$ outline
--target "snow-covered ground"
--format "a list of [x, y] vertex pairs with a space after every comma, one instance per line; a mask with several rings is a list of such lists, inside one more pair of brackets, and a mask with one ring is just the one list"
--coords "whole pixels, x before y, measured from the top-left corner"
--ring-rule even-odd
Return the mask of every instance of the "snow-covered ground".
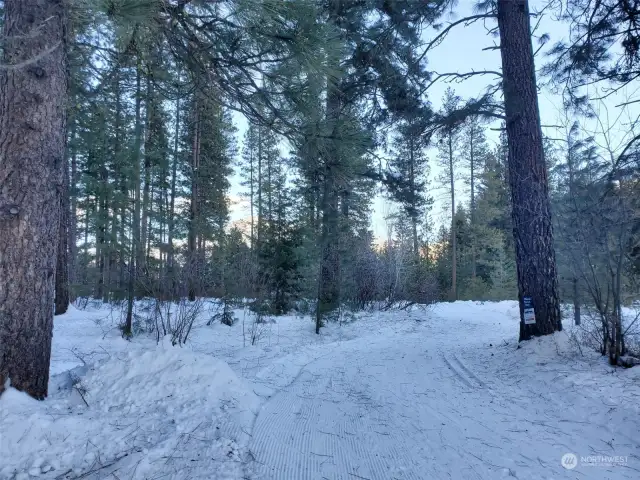
[[120, 339], [114, 318], [106, 308], [71, 311], [55, 319], [50, 398], [39, 403], [12, 389], [0, 397], [0, 478], [93, 479], [345, 479], [565, 479], [640, 479], [640, 369], [613, 369], [596, 353], [575, 348], [567, 332], [517, 344], [517, 304], [513, 302], [490, 303], [456, 302], [421, 310], [362, 313], [352, 323], [329, 326], [317, 337], [310, 319], [288, 316], [260, 326], [257, 345], [251, 345], [252, 316], [237, 310], [238, 324], [206, 326], [206, 317], [196, 326], [185, 348], [139, 336], [130, 342]]

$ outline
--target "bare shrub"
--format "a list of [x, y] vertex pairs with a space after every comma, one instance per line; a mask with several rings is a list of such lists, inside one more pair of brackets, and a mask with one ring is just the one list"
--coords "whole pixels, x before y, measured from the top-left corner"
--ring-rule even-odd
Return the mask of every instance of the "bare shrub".
[[149, 317], [149, 323], [156, 335], [157, 342], [162, 336], [170, 335], [172, 345], [183, 345], [187, 340], [192, 329], [194, 323], [204, 310], [204, 300], [198, 297], [193, 301], [189, 301], [185, 296], [174, 302], [158, 299], [154, 299], [152, 309]]
[[242, 322], [243, 334], [243, 343], [245, 347], [248, 339], [251, 345], [256, 345], [261, 339], [270, 329], [270, 324], [275, 323], [275, 321], [260, 311], [250, 313], [251, 320], [247, 323], [247, 308], [245, 308]]

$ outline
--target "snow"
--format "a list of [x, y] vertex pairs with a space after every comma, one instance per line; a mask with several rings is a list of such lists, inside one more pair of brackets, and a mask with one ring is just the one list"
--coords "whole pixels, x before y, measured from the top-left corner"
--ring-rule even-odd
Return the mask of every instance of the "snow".
[[181, 479], [427, 479], [640, 479], [640, 368], [611, 368], [600, 354], [576, 347], [569, 324], [563, 333], [517, 344], [518, 305], [514, 302], [486, 303], [456, 302], [409, 310], [361, 313], [348, 323], [327, 326], [318, 337], [308, 317], [287, 316], [257, 326], [259, 339], [251, 345], [252, 316], [244, 310], [235, 311], [239, 321], [232, 328], [218, 323], [207, 327], [204, 314], [186, 347], [177, 347], [139, 335], [130, 342], [121, 339], [116, 326], [119, 317], [106, 308], [74, 309], [55, 320], [49, 399], [40, 403], [11, 388], [0, 399], [0, 478]]

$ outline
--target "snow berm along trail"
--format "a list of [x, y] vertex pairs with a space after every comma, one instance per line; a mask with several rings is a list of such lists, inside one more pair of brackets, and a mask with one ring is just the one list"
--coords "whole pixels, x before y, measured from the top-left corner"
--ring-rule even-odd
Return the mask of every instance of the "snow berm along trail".
[[[138, 337], [132, 342], [121, 340], [107, 309], [75, 310], [56, 318], [50, 398], [44, 402], [33, 401], [12, 389], [0, 399], [0, 478], [93, 479], [279, 479], [285, 480], [356, 479], [636, 479], [640, 478], [640, 369], [612, 369], [596, 353], [575, 351], [566, 332], [517, 345], [517, 304], [458, 302], [420, 310], [362, 314], [352, 323], [330, 326], [318, 337], [309, 318], [283, 317], [262, 326], [258, 345], [252, 346], [242, 332], [251, 318], [242, 311], [236, 312], [241, 321], [234, 326], [207, 326], [205, 317], [194, 331], [191, 344], [180, 348]], [[566, 453], [576, 455], [576, 464], [561, 462]]]

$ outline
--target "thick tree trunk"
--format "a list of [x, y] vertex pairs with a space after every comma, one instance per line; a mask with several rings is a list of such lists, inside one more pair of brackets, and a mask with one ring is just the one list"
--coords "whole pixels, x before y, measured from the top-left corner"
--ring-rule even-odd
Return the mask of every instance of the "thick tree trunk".
[[3, 57], [1, 63], [15, 67], [0, 69], [0, 189], [0, 394], [4, 390], [6, 382], [40, 400], [47, 396], [53, 322], [53, 310], [61, 199], [64, 183], [64, 157], [66, 129], [67, 71], [66, 42], [66, 4], [59, 0], [5, 0]]
[[316, 311], [316, 334], [320, 331], [326, 317], [340, 307], [340, 265], [339, 242], [340, 237], [338, 203], [339, 205], [339, 194], [336, 180], [337, 170], [339, 163], [337, 143], [338, 131], [338, 120], [340, 109], [340, 94], [336, 85], [329, 84], [326, 103], [327, 107], [326, 116], [329, 123], [332, 127], [332, 137], [328, 142], [327, 152], [324, 161], [324, 187], [322, 201], [322, 220], [320, 245], [321, 259], [319, 275], [318, 300]]
[[340, 304], [340, 264], [338, 244], [339, 232], [338, 197], [333, 170], [336, 166], [328, 165], [325, 172], [324, 191], [322, 205], [321, 248], [321, 262], [319, 276], [318, 302], [316, 316], [316, 333], [319, 333], [320, 329], [324, 324], [325, 317], [339, 308]]
[[[507, 135], [509, 151], [508, 158], [512, 205], [512, 213], [517, 265], [519, 297], [521, 308], [520, 340], [526, 340], [535, 335], [550, 334], [562, 328], [560, 314], [555, 256], [548, 187], [547, 171], [544, 156], [537, 93], [528, 4], [527, 0], [497, 0], [498, 23], [500, 32]], [[531, 297], [535, 311], [535, 324], [524, 325], [523, 297]]]

